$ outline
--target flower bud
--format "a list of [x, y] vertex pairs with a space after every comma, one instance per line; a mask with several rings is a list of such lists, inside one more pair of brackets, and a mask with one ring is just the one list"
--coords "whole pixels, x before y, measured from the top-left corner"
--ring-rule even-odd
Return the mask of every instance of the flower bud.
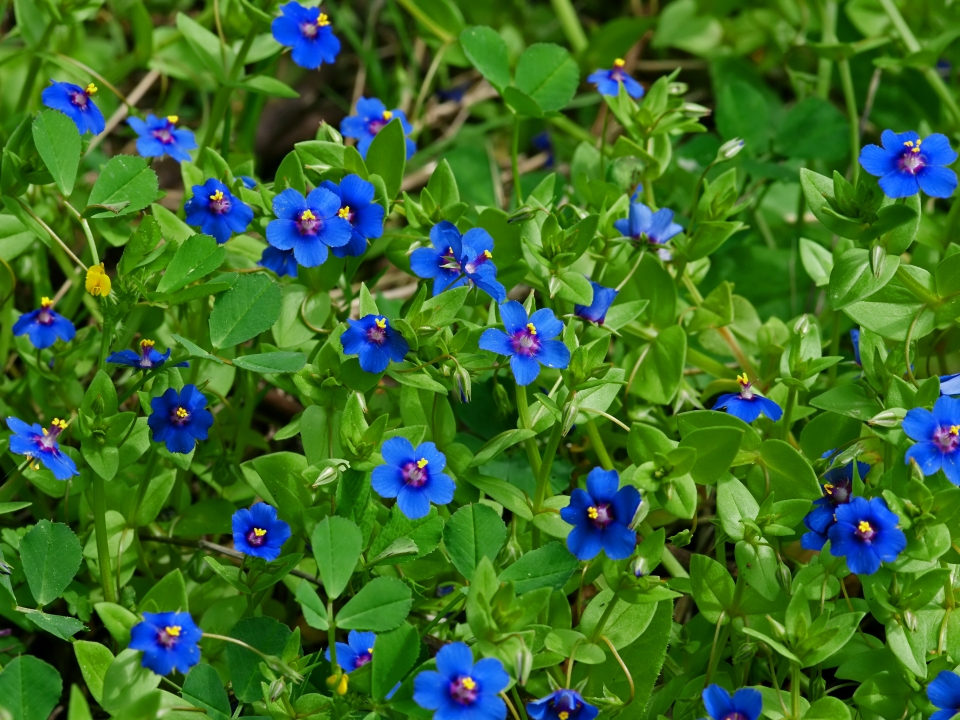
[[339, 469], [335, 466], [327, 466], [322, 469], [316, 479], [311, 485], [315, 489], [321, 486], [334, 482], [339, 477]]
[[906, 410], [902, 408], [890, 408], [880, 412], [868, 421], [868, 424], [883, 427], [896, 427], [905, 416]]
[[809, 696], [809, 700], [812, 704], [826, 695], [826, 683], [821, 674], [819, 675], [813, 679], [810, 684]]
[[511, 413], [512, 409], [508, 393], [502, 384], [498, 383], [494, 385], [493, 395], [494, 403], [498, 411], [501, 416], [507, 416]]
[[786, 591], [789, 595], [791, 592], [792, 584], [793, 580], [793, 576], [789, 568], [784, 563], [780, 563], [777, 573], [777, 578], [778, 582]]
[[472, 398], [472, 383], [470, 373], [464, 368], [458, 365], [455, 374], [455, 380], [460, 399], [462, 403], [469, 403]]
[[342, 696], [346, 694], [348, 687], [349, 677], [345, 672], [338, 675], [336, 674], [328, 677], [327, 684], [331, 691], [338, 695]]
[[650, 571], [650, 563], [648, 559], [641, 556], [634, 560], [631, 565], [631, 570], [635, 577], [639, 578], [648, 575]]
[[771, 627], [773, 628], [776, 639], [783, 640], [787, 638], [787, 632], [785, 626], [780, 623], [768, 615], [767, 619]]
[[668, 86], [668, 93], [671, 95], [682, 95], [686, 94], [689, 90], [689, 84], [682, 82], [671, 82]]
[[904, 625], [912, 632], [916, 632], [918, 628], [918, 619], [915, 613], [911, 610], [906, 610], [903, 614]]
[[282, 678], [278, 678], [271, 683], [268, 692], [269, 702], [276, 702], [281, 696], [285, 690], [285, 683]]
[[[629, 525], [630, 529], [635, 529], [646, 517], [650, 509], [650, 503], [642, 500], [639, 504]], [[684, 533], [680, 533], [681, 536]]]
[[721, 145], [718, 151], [716, 161], [718, 162], [732, 159], [742, 150], [745, 144], [744, 140], [738, 138], [734, 138]]
[[710, 115], [713, 111], [711, 109], [696, 103], [691, 103], [687, 102], [682, 106], [681, 110], [686, 117], [697, 119]]
[[565, 436], [570, 432], [574, 425], [579, 411], [579, 404], [574, 396], [564, 407], [561, 420], [562, 424], [562, 435]]
[[732, 658], [732, 662], [735, 664], [743, 663], [750, 659], [756, 654], [758, 647], [756, 643], [752, 642], [743, 642], [737, 649]]
[[533, 655], [524, 643], [517, 655], [516, 667], [519, 685], [525, 685], [532, 671], [533, 659]]
[[96, 297], [105, 297], [110, 294], [111, 288], [111, 279], [106, 273], [104, 263], [90, 266], [87, 271], [85, 285], [87, 292]]
[[886, 255], [886, 251], [883, 245], [877, 244], [871, 248], [870, 258], [874, 276], [878, 279], [882, 273], [884, 265], [884, 260]]
[[797, 320], [794, 325], [794, 333], [801, 336], [807, 334], [810, 328], [811, 323], [807, 314], [802, 314]]
[[549, 295], [552, 299], [561, 288], [563, 286], [559, 277], [555, 275], [551, 275], [548, 284]]

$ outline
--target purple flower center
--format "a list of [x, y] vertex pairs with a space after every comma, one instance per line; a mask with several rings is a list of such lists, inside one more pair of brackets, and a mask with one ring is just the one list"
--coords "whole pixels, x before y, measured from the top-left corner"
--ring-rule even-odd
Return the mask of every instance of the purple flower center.
[[387, 340], [387, 323], [385, 318], [376, 318], [374, 324], [367, 332], [367, 340], [378, 345], [382, 345]]
[[172, 144], [175, 140], [170, 127], [165, 127], [160, 129], [152, 131], [152, 135], [162, 143], [166, 145]]
[[748, 716], [738, 711], [734, 711], [723, 716], [722, 720], [749, 720]]
[[587, 512], [588, 517], [597, 528], [603, 529], [615, 521], [615, 515], [613, 509], [609, 503], [598, 503], [598, 504], [588, 507]]
[[356, 659], [354, 663], [354, 669], [358, 669], [372, 661], [372, 649], [368, 649], [367, 652], [358, 653]]
[[167, 649], [174, 647], [179, 641], [182, 630], [181, 626], [167, 626], [158, 630], [157, 637], [158, 644]]
[[375, 135], [393, 119], [393, 113], [390, 111], [385, 111], [380, 118], [368, 119], [367, 127], [370, 134]]
[[42, 306], [37, 317], [38, 322], [43, 325], [50, 325], [53, 321], [54, 317], [51, 308], [47, 306]]
[[401, 472], [404, 482], [409, 486], [415, 488], [421, 488], [427, 481], [429, 476], [427, 469], [428, 461], [424, 458], [414, 462], [410, 462], [404, 465]]
[[49, 430], [45, 429], [43, 435], [36, 435], [35, 439], [37, 446], [40, 451], [50, 453], [58, 450], [58, 443], [57, 439], [59, 435], [67, 426], [66, 422], [55, 418], [53, 421]]
[[522, 356], [529, 357], [533, 357], [537, 355], [541, 347], [541, 342], [537, 335], [537, 330], [533, 323], [527, 323], [526, 327], [512, 334], [510, 340], [515, 353]]
[[218, 190], [209, 196], [209, 200], [208, 207], [210, 211], [216, 214], [224, 214], [230, 211], [231, 205], [229, 197], [224, 194], [221, 190]]
[[87, 102], [88, 104], [89, 99], [88, 95], [84, 92], [72, 92], [70, 98], [72, 103], [76, 106], [82, 110], [86, 110]]
[[479, 691], [476, 681], [472, 678], [468, 676], [461, 676], [449, 684], [449, 694], [454, 701], [462, 705], [471, 705], [476, 701]]
[[933, 443], [945, 454], [954, 452], [960, 444], [960, 426], [954, 425], [947, 427], [941, 426], [936, 430], [932, 439]]
[[905, 149], [900, 158], [899, 163], [900, 169], [911, 174], [915, 174], [926, 165], [925, 158], [921, 152], [921, 143], [923, 142], [919, 139], [916, 141], [907, 141], [904, 143]]
[[313, 40], [318, 36], [321, 27], [330, 25], [328, 16], [324, 13], [320, 13], [316, 21], [304, 21], [299, 24], [300, 33], [306, 40]]
[[861, 520], [858, 524], [856, 533], [858, 537], [867, 542], [871, 541], [877, 533], [870, 522], [866, 520]]
[[176, 426], [181, 427], [189, 421], [190, 415], [187, 409], [179, 405], [175, 410], [171, 412], [170, 417], [171, 422]]
[[301, 235], [316, 235], [322, 227], [322, 220], [309, 209], [307, 209], [300, 214], [296, 224]]
[[824, 490], [831, 503], [835, 505], [845, 504], [849, 502], [851, 494], [851, 490], [850, 483], [844, 479], [835, 484], [828, 483], [824, 485]]
[[478, 269], [494, 256], [486, 249], [483, 253], [478, 254], [476, 258], [466, 263], [464, 267], [465, 272], [469, 275], [476, 273]]

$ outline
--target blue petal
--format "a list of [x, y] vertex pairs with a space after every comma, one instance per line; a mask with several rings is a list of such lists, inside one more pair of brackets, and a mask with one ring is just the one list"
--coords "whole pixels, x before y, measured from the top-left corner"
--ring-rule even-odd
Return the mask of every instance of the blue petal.
[[898, 169], [897, 159], [898, 155], [889, 152], [877, 145], [870, 144], [863, 147], [859, 157], [859, 164], [870, 174], [878, 177], [882, 177]]
[[933, 410], [933, 415], [942, 427], [948, 427], [960, 424], [960, 399], [941, 396], [936, 400]]
[[931, 411], [924, 408], [914, 408], [908, 411], [902, 422], [902, 428], [907, 435], [912, 439], [916, 441], [929, 441], [939, 429], [939, 424]]
[[397, 498], [397, 504], [405, 516], [410, 519], [419, 519], [424, 517], [430, 512], [430, 501], [427, 495], [425, 486], [421, 487], [414, 487], [405, 483], [398, 493]]
[[525, 329], [528, 322], [528, 317], [523, 305], [516, 301], [511, 300], [499, 306], [501, 317], [507, 333], [511, 335], [521, 330]]
[[912, 196], [919, 192], [919, 185], [916, 177], [910, 173], [899, 169], [885, 175], [878, 181], [881, 188], [887, 196], [893, 199]]
[[552, 310], [548, 308], [543, 308], [533, 313], [529, 318], [529, 322], [535, 326], [538, 338], [542, 340], [551, 340], [560, 334], [564, 328], [563, 323], [557, 319]]
[[442, 647], [436, 656], [436, 662], [439, 673], [446, 678], [454, 679], [460, 676], [470, 676], [473, 670], [473, 656], [469, 647], [464, 642], [454, 642]]
[[948, 198], [952, 196], [958, 185], [958, 179], [956, 173], [948, 168], [932, 166], [925, 166], [918, 171], [916, 175], [920, 189], [930, 197], [943, 198]]
[[951, 671], [943, 670], [927, 685], [927, 697], [933, 705], [939, 708], [952, 710], [960, 707], [960, 676]]
[[739, 688], [732, 697], [732, 702], [735, 708], [744, 716], [749, 720], [757, 720], [762, 712], [762, 695], [760, 691], [750, 688]]
[[474, 666], [470, 674], [473, 679], [477, 682], [483, 694], [495, 694], [505, 690], [510, 683], [510, 678], [499, 659], [493, 658], [485, 658], [478, 661]]
[[588, 522], [575, 525], [567, 537], [567, 546], [571, 553], [582, 561], [592, 560], [598, 555], [602, 547], [600, 530]]
[[957, 152], [952, 149], [949, 139], [944, 135], [940, 133], [933, 133], [922, 140], [921, 153], [928, 165], [945, 166], [953, 164], [958, 158]]
[[568, 367], [570, 361], [571, 355], [569, 350], [564, 343], [558, 340], [548, 340], [542, 343], [540, 350], [537, 355], [537, 360], [544, 365], [551, 368], [564, 369]]
[[534, 358], [515, 354], [510, 357], [511, 367], [517, 384], [523, 386], [531, 384], [538, 377], [540, 370], [540, 365]]
[[425, 671], [418, 674], [414, 680], [414, 688], [413, 699], [417, 704], [426, 709], [436, 710], [448, 701], [448, 693], [449, 681], [438, 672], [430, 671]]
[[779, 421], [782, 416], [783, 412], [782, 408], [775, 402], [765, 397], [757, 395], [754, 395], [753, 401], [759, 408], [759, 410], [771, 420], [775, 422]]
[[615, 521], [602, 531], [601, 542], [606, 555], [612, 560], [622, 560], [630, 557], [636, 546], [636, 533], [628, 527]]
[[[619, 485], [620, 481], [618, 472], [614, 470], [606, 471], [599, 467], [595, 467], [588, 475], [586, 480], [587, 492], [595, 503], [612, 503], [619, 489]], [[628, 517], [624, 522], [630, 522]]]
[[702, 698], [709, 716], [715, 720], [721, 720], [729, 714], [736, 712], [730, 695], [727, 691], [718, 685], [712, 684], [702, 691]]
[[479, 341], [479, 347], [481, 349], [496, 353], [500, 355], [511, 355], [515, 352], [511, 342], [509, 336], [501, 330], [494, 328], [488, 328], [483, 333]]

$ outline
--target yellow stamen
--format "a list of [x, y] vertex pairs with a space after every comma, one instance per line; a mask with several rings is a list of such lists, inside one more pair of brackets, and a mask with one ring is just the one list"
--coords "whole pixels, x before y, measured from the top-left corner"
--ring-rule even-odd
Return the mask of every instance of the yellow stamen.
[[175, 637], [179, 637], [182, 630], [181, 626], [168, 626], [163, 629], [169, 636]]
[[493, 253], [488, 250], [484, 250], [483, 255], [488, 259], [492, 259], [493, 255], [491, 254]]
[[351, 211], [349, 206], [345, 206], [338, 211], [338, 217], [345, 219], [349, 219]]
[[367, 652], [370, 656], [373, 652], [373, 648], [369, 648], [368, 647]]
[[262, 537], [266, 535], [268, 530], [259, 528], [254, 528], [253, 531], [256, 537]]
[[383, 116], [382, 116], [384, 120], [389, 121], [393, 118], [393, 112], [391, 111], [384, 111]]
[[918, 139], [916, 142], [912, 141], [908, 141], [904, 142], [904, 146], [911, 148], [911, 153], [919, 153], [921, 150], [921, 146], [922, 140]]
[[470, 677], [464, 677], [461, 682], [462, 686], [468, 690], [474, 690], [477, 686], [475, 681]]
[[304, 210], [300, 217], [300, 221], [309, 220], [316, 220], [317, 216], [313, 214], [313, 211], [309, 209]]
[[615, 68], [621, 68], [625, 67], [625, 60], [618, 58], [619, 59], [615, 59], [613, 64]]
[[824, 485], [824, 488], [825, 492], [829, 495], [833, 495], [834, 485], [829, 483], [828, 483]]
[[67, 421], [56, 418], [52, 422], [52, 426], [58, 427], [62, 430], [67, 429], [68, 425]]
[[861, 533], [865, 533], [874, 531], [871, 525], [868, 521], [864, 520], [859, 522], [858, 529]]
[[88, 96], [98, 93], [98, 89], [96, 85], [92, 82], [87, 85], [85, 91]]
[[560, 711], [562, 712], [558, 713], [559, 720], [568, 720], [569, 716], [569, 712], [565, 711]]
[[749, 379], [746, 373], [737, 376], [737, 381], [741, 386], [745, 386], [749, 384]]
[[960, 433], [960, 425], [954, 425], [950, 427], [950, 434], [956, 436]]
[[224, 200], [224, 195], [222, 191], [218, 190], [215, 193], [209, 196], [210, 200], [218, 202]]
[[166, 119], [169, 123], [176, 124], [179, 120], [179, 116], [175, 115], [168, 115]]
[[422, 458], [416, 462], [418, 468], [422, 469], [428, 465], [428, 460], [425, 458]]
[[376, 326], [380, 329], [386, 329], [387, 323], [386, 319], [384, 318], [377, 318], [375, 321]]
[[597, 519], [599, 515], [598, 508], [591, 506], [587, 510], [588, 517], [593, 520]]
[[53, 306], [53, 301], [48, 297], [44, 296], [41, 300], [41, 306], [44, 308], [49, 308]]
[[85, 286], [87, 291], [94, 296], [104, 297], [110, 294], [112, 284], [110, 278], [106, 273], [103, 262], [99, 264], [90, 266], [86, 273]]
[[141, 339], [140, 344], [141, 348], [151, 348], [155, 346], [155, 341], [148, 339]]
[[537, 330], [534, 324], [528, 322], [526, 326], [531, 335], [537, 335]]
[[182, 407], [178, 407], [176, 411], [176, 415], [180, 418], [184, 418], [188, 417], [189, 413], [186, 409]]
[[320, 13], [316, 23], [318, 27], [322, 27], [330, 25], [329, 17], [324, 13]]

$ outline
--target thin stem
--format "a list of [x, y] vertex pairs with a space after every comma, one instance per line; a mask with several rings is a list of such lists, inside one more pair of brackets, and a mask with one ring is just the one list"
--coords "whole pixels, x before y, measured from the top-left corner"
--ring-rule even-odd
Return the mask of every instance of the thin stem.
[[613, 462], [607, 450], [594, 421], [592, 418], [588, 418], [586, 424], [586, 430], [594, 449], [603, 468], [608, 471], [613, 469]]
[[[25, 110], [33, 93], [35, 82], [42, 65], [42, 57], [35, 53], [31, 59], [15, 112], [19, 114]], [[45, 29], [38, 47], [43, 48], [45, 47], [55, 27], [55, 23], [52, 20]]]
[[587, 48], [589, 43], [576, 11], [571, 0], [552, 0], [552, 6], [561, 27], [575, 53], [581, 53]]
[[[525, 429], [533, 430], [533, 424], [531, 420], [530, 411], [526, 391], [526, 386], [516, 385], [516, 397], [517, 405], [522, 427]], [[530, 465], [535, 477], [539, 477], [541, 465], [541, 459], [534, 438], [528, 438], [524, 443]]]
[[580, 409], [585, 412], [596, 414], [605, 418], [616, 424], [628, 432], [630, 431], [630, 427], [615, 417], [603, 411], [593, 408], [585, 407]]
[[422, 83], [412, 112], [411, 117], [415, 119], [419, 117], [420, 111], [428, 95], [431, 84], [439, 68], [441, 62], [445, 54], [449, 48], [451, 44], [443, 44], [435, 54]]
[[448, 614], [452, 611], [457, 604], [467, 597], [458, 591], [457, 594], [424, 628], [420, 633], [421, 638], [426, 637], [433, 628]]
[[600, 637], [607, 622], [611, 616], [614, 609], [619, 601], [619, 593], [615, 591], [603, 613], [599, 619], [595, 628], [591, 636], [591, 642], [595, 643]]
[[708, 172], [718, 163], [715, 159], [705, 168], [699, 177], [694, 192], [690, 212], [691, 219], [695, 219], [700, 193]]
[[[259, 656], [262, 660], [266, 661], [268, 666], [272, 669], [282, 673], [287, 677], [298, 683], [303, 681], [303, 676], [276, 656], [269, 655], [249, 644], [233, 637], [205, 632], [203, 634], [203, 639], [213, 639], [231, 643], [244, 648]], [[331, 664], [335, 663], [335, 647], [331, 645]]]
[[795, 387], [791, 387], [788, 392], [788, 396], [783, 415], [783, 427], [782, 436], [784, 440], [789, 440], [792, 417], [796, 403], [798, 391]]
[[917, 280], [910, 274], [905, 265], [901, 264], [896, 271], [895, 277], [916, 297], [930, 307], [934, 308], [940, 306], [940, 299], [932, 292]]
[[[661, 557], [661, 563], [674, 578], [687, 578], [690, 576], [674, 555], [670, 551], [667, 547], [664, 547]], [[653, 528], [648, 522], [644, 522], [639, 525], [640, 532], [646, 537], [654, 532]]]
[[546, 444], [540, 471], [537, 475], [537, 483], [535, 493], [533, 511], [534, 515], [539, 514], [546, 493], [552, 468], [553, 461], [558, 449], [562, 437], [563, 423], [558, 421], [554, 424], [549, 438]]
[[858, 179], [860, 166], [859, 164], [860, 146], [859, 117], [849, 60], [845, 58], [838, 61], [838, 69], [845, 100], [850, 127], [850, 142], [851, 174], [852, 182], [855, 186]]
[[730, 624], [723, 621], [727, 619], [725, 610], [723, 611], [718, 619], [709, 658], [708, 667], [704, 682], [704, 687], [708, 686], [721, 658], [723, 649], [726, 645], [730, 630]]
[[516, 709], [508, 696], [502, 690], [499, 694], [509, 708], [514, 719], [515, 720], [521, 720], [518, 714]]
[[615, 290], [619, 293], [626, 284], [632, 278], [639, 266], [645, 254], [645, 249], [640, 251], [640, 253], [637, 259], [631, 269], [621, 282], [617, 286]]
[[104, 598], [107, 602], [116, 603], [117, 597], [113, 586], [106, 521], [105, 480], [94, 471], [92, 483], [92, 489], [95, 531], [99, 567]]
[[793, 718], [800, 718], [800, 699], [801, 683], [800, 679], [801, 673], [800, 667], [798, 663], [793, 662], [791, 665], [791, 709]]
[[98, 265], [100, 262], [98, 251], [88, 220], [81, 215], [65, 198], [64, 200], [64, 206], [73, 213], [73, 214], [80, 223], [88, 243], [91, 253], [93, 265]]
[[328, 598], [327, 609], [328, 631], [328, 644], [330, 655], [330, 661], [331, 667], [335, 669], [338, 667], [336, 653], [336, 628], [334, 611], [332, 598]]
[[[836, 0], [826, 0], [821, 5], [822, 29], [821, 39], [824, 44], [833, 44], [837, 43], [836, 28], [838, 7]], [[833, 61], [822, 56], [818, 63], [818, 73], [817, 94], [824, 99], [828, 98], [831, 84]]]
[[51, 237], [77, 265], [85, 271], [89, 268], [79, 259], [59, 236], [29, 207], [29, 205], [20, 198], [17, 198], [17, 201], [20, 205]]
[[608, 123], [610, 114], [609, 107], [604, 104], [603, 107], [603, 111], [604, 115], [600, 140], [600, 175], [601, 181], [605, 181], [605, 154]]
[[600, 639], [606, 643], [620, 666], [626, 677], [630, 688], [630, 695], [628, 700], [623, 706], [630, 705], [633, 701], [635, 696], [635, 688], [632, 676], [623, 660], [610, 640], [605, 636], [601, 635]]
[[517, 685], [515, 684], [511, 689], [511, 693], [516, 703], [516, 707], [519, 708], [520, 715], [522, 720], [528, 720], [528, 718], [524, 705], [517, 689]]
[[522, 206], [523, 202], [523, 195], [520, 180], [519, 155], [520, 123], [520, 115], [515, 115], [514, 120], [511, 149], [511, 159], [514, 194], [516, 201], [516, 208]]
[[910, 355], [910, 347], [912, 343], [912, 338], [919, 320], [921, 316], [927, 308], [924, 305], [916, 314], [912, 321], [905, 338], [904, 351], [904, 356], [906, 367], [906, 373], [909, 380], [916, 387], [920, 387], [914, 375]]

